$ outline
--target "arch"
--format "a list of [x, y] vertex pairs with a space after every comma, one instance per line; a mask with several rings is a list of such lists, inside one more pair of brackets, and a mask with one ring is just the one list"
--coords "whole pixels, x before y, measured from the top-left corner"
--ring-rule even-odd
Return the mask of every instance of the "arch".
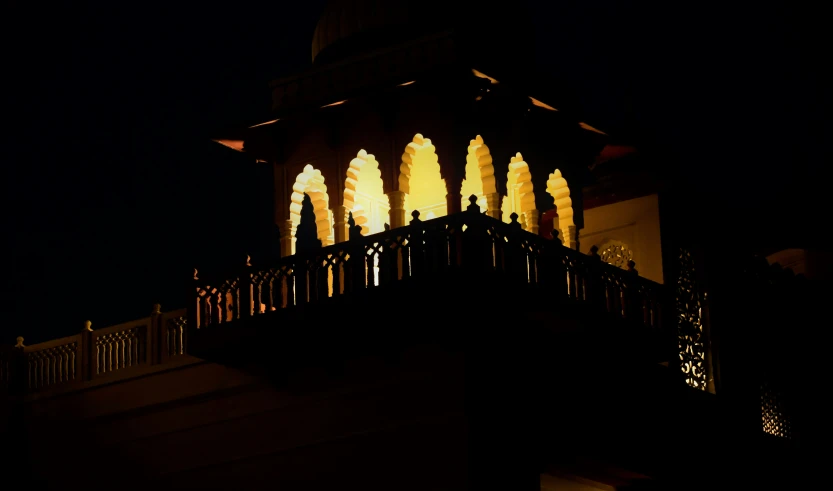
[[419, 210], [424, 219], [443, 216], [447, 215], [447, 187], [440, 170], [439, 160], [434, 146], [429, 139], [418, 133], [406, 147], [402, 157], [399, 178], [399, 190], [405, 194], [405, 216], [409, 217], [414, 210]]
[[510, 223], [510, 216], [514, 211], [519, 217], [519, 221], [524, 229], [537, 234], [537, 210], [535, 206], [535, 198], [530, 170], [521, 153], [519, 152], [511, 158], [507, 175], [507, 193], [502, 202], [502, 217], [505, 222]]
[[369, 154], [362, 148], [351, 161], [347, 170], [344, 192], [344, 206], [347, 212], [351, 212], [356, 224], [361, 226], [363, 235], [382, 232], [389, 216], [389, 201], [385, 193], [381, 172], [378, 162], [373, 154]]
[[570, 245], [567, 243], [575, 234], [575, 225], [573, 215], [572, 201], [570, 197], [570, 190], [567, 182], [558, 168], [550, 174], [547, 183], [547, 193], [553, 197], [557, 213], [558, 227], [565, 245]]
[[301, 219], [301, 213], [304, 194], [309, 196], [314, 210], [318, 237], [324, 246], [329, 245], [334, 242], [329, 209], [329, 198], [323, 176], [320, 170], [316, 169], [308, 163], [297, 177], [292, 187], [292, 192], [290, 200], [290, 220], [292, 224], [292, 253], [295, 253], [295, 235]]
[[488, 205], [486, 196], [497, 192], [493, 161], [488, 147], [481, 136], [477, 135], [475, 139], [470, 141], [466, 158], [465, 177], [461, 184], [462, 205], [461, 209], [465, 210], [469, 203], [468, 199], [472, 194], [478, 198], [477, 203], [480, 207], [482, 213], [486, 213]]

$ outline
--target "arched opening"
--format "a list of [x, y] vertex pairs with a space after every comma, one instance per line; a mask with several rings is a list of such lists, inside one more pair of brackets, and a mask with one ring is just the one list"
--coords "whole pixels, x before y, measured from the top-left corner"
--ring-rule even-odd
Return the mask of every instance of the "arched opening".
[[576, 232], [573, 217], [572, 201], [570, 197], [570, 191], [566, 179], [564, 179], [560, 170], [556, 169], [553, 173], [550, 174], [547, 183], [547, 193], [553, 197], [557, 213], [557, 222], [553, 225], [560, 231], [562, 242], [566, 246], [574, 248], [575, 236]]
[[400, 167], [399, 184], [400, 189], [405, 195], [405, 201], [404, 205], [406, 220], [414, 210], [420, 211], [422, 221], [447, 215], [446, 185], [440, 171], [440, 167], [435, 148], [430, 139], [424, 137], [420, 134], [416, 134], [412, 142], [407, 145], [402, 157], [402, 163]]
[[292, 224], [292, 254], [295, 253], [295, 240], [297, 228], [300, 223], [304, 194], [308, 195], [311, 201], [315, 215], [317, 234], [323, 245], [326, 246], [334, 243], [333, 229], [331, 225], [331, 213], [329, 209], [329, 199], [323, 175], [319, 170], [308, 164], [297, 177], [292, 189], [290, 208], [290, 220]]
[[477, 135], [475, 139], [471, 140], [466, 158], [465, 175], [461, 188], [462, 201], [460, 209], [465, 210], [469, 204], [469, 197], [473, 195], [477, 196], [477, 203], [482, 213], [486, 213], [488, 209], [487, 195], [496, 195], [496, 186], [493, 162], [489, 150], [481, 136]]
[[363, 236], [384, 231], [385, 226], [389, 218], [389, 200], [385, 193], [379, 165], [374, 156], [362, 149], [350, 163], [348, 168], [344, 191], [344, 206], [347, 212], [351, 212], [356, 224], [361, 226]]
[[535, 199], [529, 166], [524, 160], [522, 155], [519, 151], [515, 156], [511, 158], [507, 175], [507, 193], [502, 202], [502, 218], [504, 222], [511, 223], [510, 214], [516, 213], [521, 226], [532, 233], [538, 233], [538, 215], [535, 206]]

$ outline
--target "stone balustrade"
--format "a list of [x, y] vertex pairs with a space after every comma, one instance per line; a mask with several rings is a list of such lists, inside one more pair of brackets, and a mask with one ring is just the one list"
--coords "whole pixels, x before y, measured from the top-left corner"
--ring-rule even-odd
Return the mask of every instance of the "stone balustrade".
[[66, 390], [82, 386], [86, 383], [113, 380], [133, 376], [150, 366], [164, 364], [186, 354], [187, 337], [185, 309], [163, 313], [157, 304], [149, 317], [101, 329], [93, 329], [90, 321], [85, 322], [83, 329], [79, 334], [32, 345], [25, 345], [23, 337], [18, 337], [16, 346], [0, 346], [0, 392], [15, 394], [29, 394], [55, 390]]

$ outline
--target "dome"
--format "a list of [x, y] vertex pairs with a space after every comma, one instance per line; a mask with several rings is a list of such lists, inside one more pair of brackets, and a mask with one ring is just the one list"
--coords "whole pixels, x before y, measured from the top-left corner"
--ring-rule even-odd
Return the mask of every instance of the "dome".
[[[519, 15], [526, 12], [518, 6], [524, 2], [514, 2], [512, 9], [502, 5], [499, 11], [484, 7], [482, 2], [476, 3], [470, 0], [459, 0], [455, 2], [436, 0], [331, 0], [327, 4], [315, 28], [312, 43], [312, 56], [314, 64], [329, 63], [356, 54], [416, 39], [439, 31], [452, 29], [473, 34], [465, 37], [471, 40], [496, 42], [500, 45], [507, 46], [531, 33], [529, 27]], [[512, 39], [505, 39], [508, 34]]]
[[328, 62], [346, 55], [411, 39], [443, 27], [442, 16], [424, 14], [433, 10], [431, 5], [439, 3], [432, 0], [423, 1], [418, 3], [400, 0], [331, 0], [327, 5], [316, 26], [312, 43], [312, 58], [315, 63]]

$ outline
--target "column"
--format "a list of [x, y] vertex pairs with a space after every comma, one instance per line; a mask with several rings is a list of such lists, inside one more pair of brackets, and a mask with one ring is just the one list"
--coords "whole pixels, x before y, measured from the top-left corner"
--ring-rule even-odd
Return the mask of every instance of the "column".
[[487, 204], [486, 214], [491, 217], [500, 220], [501, 218], [500, 201], [500, 197], [499, 193], [490, 193], [485, 195]]
[[537, 209], [532, 209], [526, 213], [526, 230], [538, 236], [539, 228], [539, 213]]
[[577, 227], [573, 225], [569, 225], [561, 229], [562, 239], [562, 244], [565, 246], [578, 251], [579, 246], [578, 237], [578, 231]]
[[406, 211], [404, 207], [405, 201], [405, 193], [402, 191], [393, 191], [386, 194], [389, 200], [390, 210], [390, 225], [392, 229], [402, 227], [407, 225], [405, 213]]
[[293, 228], [293, 224], [291, 220], [285, 220], [280, 228], [280, 235], [281, 257], [292, 256], [294, 247]]
[[447, 192], [446, 196], [447, 202], [447, 214], [450, 215], [461, 212], [463, 210], [462, 203], [463, 198], [461, 192], [462, 180], [455, 177], [457, 176], [450, 176], [446, 178], [447, 184]]
[[347, 224], [348, 216], [348, 209], [344, 206], [336, 206], [333, 211], [334, 233], [334, 237], [335, 243], [341, 243], [349, 239], [348, 222]]

